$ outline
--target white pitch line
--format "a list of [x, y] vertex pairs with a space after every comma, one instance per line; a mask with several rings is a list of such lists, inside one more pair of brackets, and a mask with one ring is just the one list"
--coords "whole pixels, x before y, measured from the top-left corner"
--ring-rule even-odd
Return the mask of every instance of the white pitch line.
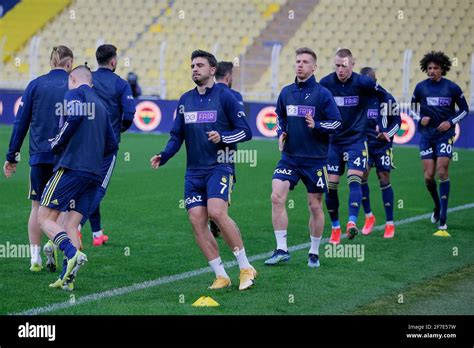
[[[15, 313], [10, 313], [10, 315], [37, 315], [71, 307], [90, 302], [122, 295], [166, 284], [212, 272], [211, 267], [208, 267], [169, 276], [162, 277], [154, 280], [138, 283], [128, 286], [109, 290], [84, 296], [77, 299], [73, 302], [69, 301], [54, 303], [46, 306], [38, 307]], [[430, 218], [431, 213], [424, 214], [396, 221], [395, 225], [402, 225]], [[447, 209], [449, 213], [474, 208], [474, 203], [471, 203]], [[260, 261], [272, 255], [271, 251], [249, 257], [249, 261]], [[296, 251], [310, 247], [310, 242], [289, 247], [289, 251]], [[230, 268], [237, 265], [237, 261], [225, 262], [225, 267]], [[384, 225], [375, 226], [373, 230], [384, 230]], [[323, 245], [328, 242], [328, 237], [321, 241]], [[341, 237], [346, 238], [345, 235]]]

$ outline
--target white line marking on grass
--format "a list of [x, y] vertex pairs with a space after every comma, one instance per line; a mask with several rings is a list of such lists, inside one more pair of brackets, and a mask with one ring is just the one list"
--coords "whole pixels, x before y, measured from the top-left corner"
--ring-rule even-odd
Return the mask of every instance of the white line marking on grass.
[[[75, 302], [72, 303], [68, 301], [56, 303], [40, 307], [38, 307], [15, 313], [10, 313], [10, 315], [38, 315], [83, 304], [130, 293], [137, 291], [154, 287], [213, 272], [210, 267], [207, 267], [170, 276], [163, 277], [153, 280], [134, 284], [130, 286], [122, 287], [88, 295], [77, 298]], [[432, 213], [424, 214], [396, 221], [395, 225], [402, 225], [430, 218]], [[449, 213], [474, 208], [474, 203], [471, 203], [447, 209]], [[249, 257], [249, 261], [257, 261], [262, 260], [271, 256], [272, 252], [267, 252]], [[310, 247], [310, 242], [289, 247], [289, 251], [296, 251]], [[237, 265], [237, 261], [225, 262], [225, 267], [230, 268]], [[384, 225], [375, 226], [373, 230], [384, 230]], [[322, 244], [327, 243], [330, 239], [326, 238], [322, 240]], [[344, 234], [341, 238], [345, 238]]]

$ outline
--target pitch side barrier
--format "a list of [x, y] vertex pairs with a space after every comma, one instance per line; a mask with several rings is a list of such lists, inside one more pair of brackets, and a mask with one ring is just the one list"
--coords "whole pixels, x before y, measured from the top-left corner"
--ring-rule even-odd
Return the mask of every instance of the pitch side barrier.
[[[151, 98], [141, 98], [135, 100], [137, 107], [133, 125], [129, 129], [134, 132], [149, 133], [168, 133], [171, 129], [176, 114], [177, 100], [158, 100]], [[275, 104], [269, 103], [246, 102], [244, 106], [248, 121], [253, 133], [254, 137], [258, 137], [271, 139], [276, 137], [276, 123]], [[15, 118], [15, 114], [20, 104], [22, 91], [18, 91], [0, 90], [0, 124], [13, 124]], [[417, 145], [419, 142], [419, 135], [416, 129], [416, 122], [405, 111], [407, 105], [401, 105], [400, 110], [402, 121], [400, 129], [395, 136], [394, 142], [399, 145]], [[471, 112], [468, 116], [463, 119], [460, 125], [456, 125], [456, 133], [455, 146], [458, 148], [470, 148], [474, 149], [474, 112]]]

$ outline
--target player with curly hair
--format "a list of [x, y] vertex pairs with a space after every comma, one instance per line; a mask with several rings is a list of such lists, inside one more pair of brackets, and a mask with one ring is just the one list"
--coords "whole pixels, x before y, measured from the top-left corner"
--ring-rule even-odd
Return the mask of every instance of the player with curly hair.
[[[450, 236], [447, 230], [447, 211], [450, 188], [450, 182], [448, 173], [449, 163], [452, 156], [455, 131], [455, 125], [468, 115], [469, 110], [467, 102], [461, 89], [458, 85], [444, 77], [450, 69], [451, 63], [449, 57], [442, 52], [432, 51], [424, 55], [420, 62], [420, 69], [428, 75], [428, 79], [417, 84], [413, 93], [412, 102], [420, 105], [420, 119], [418, 128], [421, 135], [420, 144], [420, 154], [423, 165], [425, 183], [434, 203], [434, 209], [431, 219], [431, 223], [439, 223], [438, 230], [433, 235], [444, 237]], [[439, 195], [435, 178], [437, 172], [440, 183], [439, 188]], [[455, 109], [456, 104], [459, 109], [457, 113]]]

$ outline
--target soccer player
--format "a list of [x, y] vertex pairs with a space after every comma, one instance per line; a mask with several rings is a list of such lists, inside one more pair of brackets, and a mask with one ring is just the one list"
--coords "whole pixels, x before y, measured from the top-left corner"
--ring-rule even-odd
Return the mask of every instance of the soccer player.
[[317, 58], [315, 52], [307, 47], [296, 49], [296, 58], [295, 69], [296, 75], [295, 82], [283, 88], [278, 98], [276, 112], [278, 119], [278, 132], [279, 146], [282, 156], [273, 174], [271, 199], [272, 203], [272, 222], [277, 243], [277, 247], [272, 256], [265, 261], [265, 265], [273, 265], [290, 260], [287, 244], [287, 236], [288, 218], [285, 205], [289, 191], [294, 189], [301, 178], [307, 190], [308, 209], [310, 213], [309, 228], [311, 243], [308, 258], [308, 267], [319, 267], [319, 247], [324, 226], [324, 215], [321, 202], [323, 193], [327, 191], [327, 174], [326, 169], [329, 141], [329, 134], [337, 132], [341, 127], [341, 115], [329, 91], [318, 83], [313, 75], [317, 67]]
[[[370, 192], [368, 184], [368, 178], [371, 168], [375, 166], [382, 194], [382, 198], [385, 210], [386, 220], [384, 238], [393, 238], [395, 231], [393, 220], [394, 193], [390, 181], [390, 173], [393, 163], [392, 164], [393, 157], [392, 153], [393, 137], [399, 129], [401, 122], [401, 118], [399, 114], [399, 109], [395, 99], [390, 94], [391, 105], [381, 105], [377, 97], [371, 97], [368, 102], [366, 110], [367, 120], [368, 154], [368, 167], [363, 176], [361, 188], [362, 188], [362, 203], [365, 214], [365, 223], [362, 230], [362, 235], [368, 235], [372, 232], [376, 219], [372, 212], [370, 202]], [[369, 77], [375, 82], [377, 82], [375, 71], [372, 67], [364, 67], [359, 73]]]
[[[104, 159], [117, 149], [116, 140], [104, 106], [92, 88], [92, 74], [87, 66], [81, 65], [72, 70], [69, 76], [69, 90], [64, 97], [67, 117], [59, 133], [52, 141], [50, 146], [52, 151], [56, 156], [53, 175], [48, 182], [41, 198], [41, 204], [38, 214], [38, 220], [43, 231], [65, 255], [62, 272], [58, 280], [49, 286], [57, 289], [61, 287], [66, 290], [73, 290], [75, 278], [78, 270], [87, 260], [86, 255], [78, 250], [79, 242], [77, 232], [77, 227], [83, 216], [88, 213], [98, 186], [101, 181], [101, 170]], [[58, 218], [61, 212], [66, 212], [63, 226], [58, 223]]]
[[[135, 112], [135, 104], [130, 86], [127, 81], [119, 77], [115, 72], [117, 65], [117, 48], [109, 44], [105, 44], [98, 47], [96, 51], [96, 58], [99, 66], [98, 70], [92, 73], [93, 79], [93, 87], [99, 97], [105, 106], [117, 140], [119, 143], [121, 133], [126, 131], [132, 124]], [[117, 152], [111, 154], [103, 161], [102, 172], [102, 182], [98, 189], [89, 214], [89, 218], [93, 235], [93, 246], [100, 246], [108, 241], [108, 236], [104, 234], [101, 226], [100, 203], [104, 197], [115, 167]], [[86, 223], [88, 216], [84, 216], [80, 224], [80, 228]]]
[[248, 261], [242, 240], [236, 225], [228, 215], [228, 205], [234, 182], [234, 163], [230, 161], [218, 161], [220, 153], [234, 150], [237, 143], [250, 140], [252, 136], [243, 108], [227, 88], [213, 82], [217, 64], [215, 56], [203, 50], [192, 51], [191, 61], [192, 78], [197, 87], [182, 95], [178, 103], [177, 113], [166, 149], [150, 159], [152, 168], [156, 169], [164, 164], [179, 151], [184, 140], [187, 153], [187, 165], [185, 179], [185, 203], [197, 243], [216, 275], [216, 279], [209, 289], [220, 289], [232, 285], [221, 260], [216, 240], [208, 228], [208, 218], [212, 219], [219, 227], [224, 239], [236, 257], [240, 270], [240, 281], [239, 290], [245, 290], [252, 286], [257, 273]]
[[[217, 65], [215, 76], [216, 83], [224, 87], [228, 87], [231, 93], [235, 96], [239, 103], [239, 104], [243, 105], [243, 98], [241, 94], [237, 91], [232, 88], [232, 83], [233, 63], [224, 61], [220, 61]], [[209, 227], [213, 235], [217, 238], [220, 234], [220, 231], [217, 225], [214, 221], [210, 220], [209, 223]]]
[[236, 98], [238, 100], [239, 104], [243, 105], [243, 98], [241, 94], [236, 90], [232, 89], [233, 73], [233, 63], [231, 62], [222, 61], [218, 63], [216, 71], [215, 78], [217, 84], [221, 84], [229, 88], [231, 92]]
[[[61, 106], [64, 100], [64, 96], [68, 89], [68, 72], [72, 69], [73, 59], [73, 53], [67, 46], [58, 46], [53, 48], [50, 58], [51, 71], [47, 74], [39, 77], [29, 83], [22, 97], [20, 107], [15, 120], [8, 151], [6, 155], [6, 161], [3, 168], [5, 176], [9, 178], [16, 170], [21, 147], [28, 130], [30, 130], [29, 152], [30, 178], [29, 198], [32, 202], [28, 225], [28, 231], [31, 255], [31, 272], [39, 272], [42, 268], [42, 261], [40, 253], [41, 237], [41, 231], [38, 221], [38, 210], [41, 196], [48, 180], [53, 174], [54, 155], [51, 151], [48, 139], [52, 138], [58, 133], [60, 116]], [[48, 270], [55, 271], [55, 261], [48, 257], [47, 266]], [[44, 248], [52, 246], [47, 244]]]
[[[434, 203], [434, 209], [431, 219], [432, 224], [439, 222], [438, 229], [433, 235], [437, 236], [446, 237], [450, 236], [447, 230], [447, 213], [450, 184], [448, 169], [453, 150], [453, 141], [455, 134], [455, 124], [459, 123], [469, 112], [468, 105], [461, 89], [458, 85], [444, 77], [451, 68], [451, 60], [442, 52], [432, 51], [424, 55], [420, 62], [420, 69], [427, 74], [429, 78], [417, 84], [413, 93], [412, 102], [420, 106], [420, 120], [418, 124], [418, 128], [421, 135], [420, 142], [420, 154], [423, 166], [425, 183]], [[440, 181], [438, 194], [437, 185], [435, 179], [435, 173], [437, 173]], [[456, 104], [459, 109], [457, 113], [455, 109]]]
[[332, 94], [341, 113], [343, 130], [336, 134], [331, 135], [330, 140], [328, 160], [328, 171], [329, 175], [328, 192], [326, 196], [326, 205], [331, 218], [332, 230], [330, 242], [337, 245], [340, 241], [341, 229], [339, 219], [339, 207], [338, 188], [340, 177], [345, 172], [345, 161], [348, 168], [347, 176], [349, 188], [349, 216], [345, 235], [352, 240], [359, 232], [356, 224], [362, 198], [361, 181], [367, 166], [367, 155], [366, 118], [365, 110], [370, 97], [375, 96], [382, 102], [389, 104], [389, 95], [370, 78], [352, 71], [355, 63], [350, 49], [342, 48], [336, 52], [334, 62], [336, 71], [321, 79], [320, 84], [327, 88]]

